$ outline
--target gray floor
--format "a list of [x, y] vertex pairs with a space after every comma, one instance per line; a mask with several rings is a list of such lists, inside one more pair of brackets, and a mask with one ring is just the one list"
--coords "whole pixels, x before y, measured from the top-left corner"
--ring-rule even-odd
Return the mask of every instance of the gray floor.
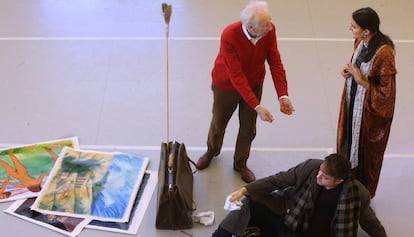
[[[1, 124], [0, 147], [44, 141], [78, 135], [82, 148], [108, 151], [119, 150], [146, 155], [151, 158], [150, 170], [157, 170], [160, 143], [166, 141], [166, 51], [165, 26], [159, 0], [87, 0], [62, 1], [50, 0], [28, 1], [2, 0], [0, 4], [0, 88]], [[287, 73], [291, 98], [296, 109], [293, 116], [285, 116], [279, 113], [274, 91], [268, 77], [264, 89], [263, 102], [275, 116], [276, 120], [273, 124], [258, 122], [258, 135], [254, 142], [249, 164], [259, 178], [288, 168], [307, 158], [320, 157], [334, 151], [339, 100], [343, 84], [339, 71], [349, 58], [352, 51], [352, 36], [348, 29], [352, 10], [371, 5], [380, 14], [382, 31], [393, 38], [396, 45], [398, 74], [396, 111], [377, 196], [373, 199], [373, 206], [391, 237], [411, 236], [410, 224], [414, 206], [411, 197], [414, 189], [413, 180], [414, 152], [413, 148], [414, 116], [411, 106], [413, 99], [411, 78], [414, 62], [414, 3], [410, 0], [385, 1], [371, 0], [330, 1], [326, 0], [277, 0], [269, 3], [277, 29], [280, 49]], [[216, 0], [169, 1], [173, 6], [169, 39], [169, 59], [170, 139], [185, 142], [194, 161], [204, 152], [206, 135], [211, 114], [210, 71], [218, 49], [220, 32], [228, 23], [237, 20], [241, 9], [247, 1], [233, 0], [224, 1]], [[214, 160], [210, 168], [195, 175], [195, 201], [199, 211], [210, 210], [216, 213], [216, 222], [211, 228], [198, 225], [188, 232], [195, 236], [208, 236], [226, 213], [223, 209], [225, 195], [244, 184], [231, 169], [232, 151], [237, 130], [237, 122], [234, 117], [230, 122], [224, 142], [225, 148], [219, 158]], [[0, 212], [0, 226], [4, 233], [22, 236], [59, 235]], [[154, 229], [155, 213], [155, 198], [153, 198], [137, 236], [186, 236], [178, 231], [162, 231]], [[94, 230], [85, 230], [80, 236], [127, 236]], [[1, 203], [0, 209], [5, 209], [9, 204]]]

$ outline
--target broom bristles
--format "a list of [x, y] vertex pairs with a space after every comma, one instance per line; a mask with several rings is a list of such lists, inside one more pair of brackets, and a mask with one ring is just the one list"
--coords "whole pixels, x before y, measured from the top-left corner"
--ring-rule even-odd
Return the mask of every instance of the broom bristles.
[[162, 10], [164, 15], [164, 19], [166, 24], [169, 24], [172, 12], [172, 7], [171, 5], [166, 3], [162, 3]]

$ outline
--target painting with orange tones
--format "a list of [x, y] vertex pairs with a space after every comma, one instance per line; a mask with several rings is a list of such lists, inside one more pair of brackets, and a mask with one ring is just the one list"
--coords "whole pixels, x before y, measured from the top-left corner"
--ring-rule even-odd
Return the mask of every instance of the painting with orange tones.
[[25, 198], [34, 197], [38, 195], [47, 176], [52, 169], [62, 149], [67, 146], [77, 149], [79, 148], [79, 143], [77, 137], [72, 137], [70, 138], [62, 139], [26, 145], [0, 149], [0, 202], [10, 201]]

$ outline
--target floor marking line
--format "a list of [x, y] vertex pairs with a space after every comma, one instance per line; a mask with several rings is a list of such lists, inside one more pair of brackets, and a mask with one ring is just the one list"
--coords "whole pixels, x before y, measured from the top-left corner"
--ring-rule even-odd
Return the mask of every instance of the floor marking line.
[[[86, 36], [84, 37], [0, 37], [0, 41], [129, 41], [152, 40], [165, 40], [165, 37], [115, 37], [107, 36], [99, 37], [101, 36], [93, 37]], [[355, 40], [351, 38], [312, 38], [302, 37], [304, 38], [279, 37], [277, 41], [300, 41], [323, 42], [352, 42]], [[218, 37], [169, 37], [169, 40], [178, 41], [218, 41], [221, 39]], [[414, 43], [414, 40], [404, 39], [395, 39], [394, 42], [397, 43]]]

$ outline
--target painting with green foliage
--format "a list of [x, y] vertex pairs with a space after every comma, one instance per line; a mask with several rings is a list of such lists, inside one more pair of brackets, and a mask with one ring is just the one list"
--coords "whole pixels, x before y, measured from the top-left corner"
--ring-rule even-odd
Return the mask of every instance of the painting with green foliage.
[[60, 154], [50, 174], [34, 204], [31, 209], [46, 214], [68, 216], [80, 218], [90, 218], [95, 220], [117, 222], [128, 222], [134, 202], [136, 196], [145, 172], [149, 163], [149, 157], [119, 152], [102, 152], [81, 150], [65, 147]]
[[46, 177], [48, 176], [63, 148], [66, 147], [79, 148], [79, 143], [77, 137], [70, 137], [72, 138], [61, 139], [26, 145], [0, 149], [0, 202], [2, 202], [37, 196], [41, 189]]

